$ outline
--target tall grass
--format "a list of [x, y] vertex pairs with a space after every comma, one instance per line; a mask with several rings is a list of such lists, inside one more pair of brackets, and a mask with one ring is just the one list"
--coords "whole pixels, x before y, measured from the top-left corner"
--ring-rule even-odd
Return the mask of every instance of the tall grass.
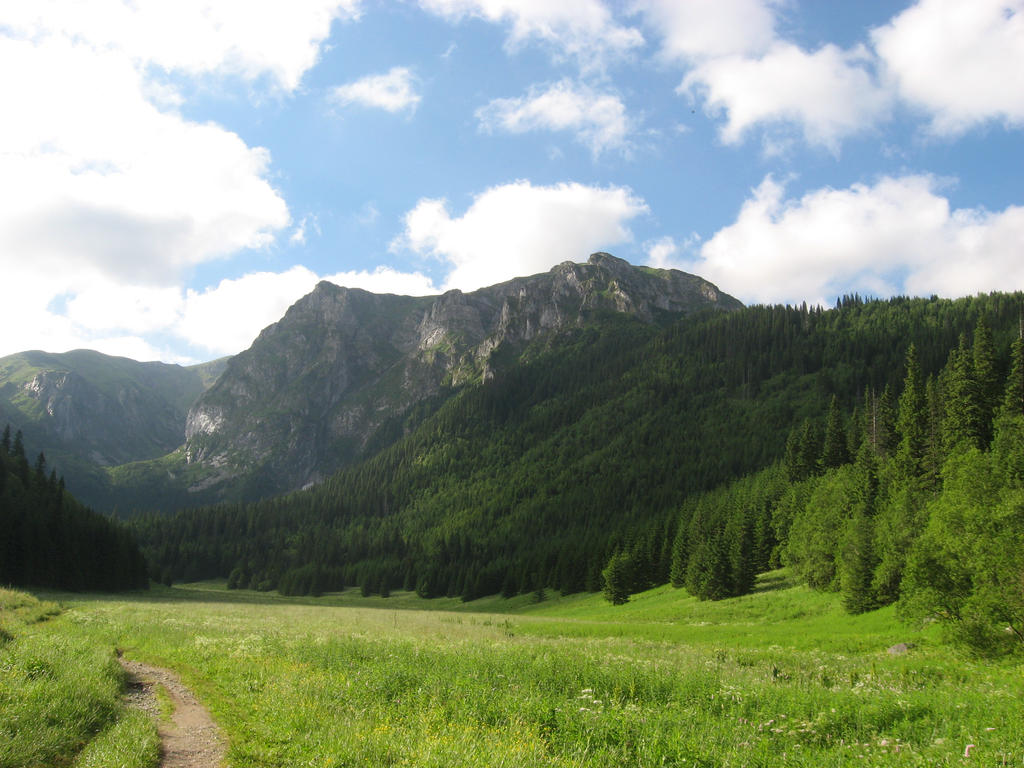
[[[128, 655], [174, 668], [210, 707], [230, 738], [230, 766], [520, 766], [963, 765], [965, 746], [973, 744], [971, 759], [991, 766], [1024, 762], [1024, 679], [1021, 666], [981, 664], [956, 656], [924, 634], [901, 628], [889, 611], [847, 618], [832, 598], [771, 580], [749, 599], [700, 604], [676, 589], [653, 590], [618, 608], [586, 596], [519, 604], [514, 615], [386, 609], [388, 601], [363, 602], [374, 607], [304, 605], [223, 593], [172, 590], [136, 599], [79, 600], [47, 630], [52, 640], [80, 641], [98, 648], [123, 647]], [[892, 656], [885, 649], [899, 639], [917, 645], [906, 655]]]
[[[116, 725], [123, 710], [121, 703], [122, 671], [116, 660], [112, 646], [96, 642], [95, 638], [67, 631], [52, 625], [61, 608], [54, 603], [41, 601], [24, 593], [0, 588], [0, 764], [1, 768], [14, 768], [69, 765], [84, 746], [105, 729]], [[153, 731], [151, 723], [134, 721], [130, 728], [123, 727], [109, 739], [126, 745]], [[151, 755], [145, 762], [106, 762], [101, 764], [143, 768], [156, 764]], [[82, 765], [101, 765], [94, 761]]]

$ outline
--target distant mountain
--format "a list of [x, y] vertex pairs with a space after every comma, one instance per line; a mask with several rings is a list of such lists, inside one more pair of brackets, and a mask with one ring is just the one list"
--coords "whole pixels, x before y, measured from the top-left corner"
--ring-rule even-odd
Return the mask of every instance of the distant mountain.
[[596, 253], [584, 264], [564, 262], [546, 273], [517, 279], [468, 293], [454, 290], [439, 296], [417, 298], [374, 294], [323, 282], [291, 308], [279, 322], [266, 328], [248, 350], [230, 359], [222, 376], [189, 409], [185, 434], [184, 457], [201, 478], [192, 488], [197, 492], [245, 483], [247, 496], [265, 495], [311, 484], [387, 442], [381, 431], [416, 405], [447, 396], [462, 384], [494, 379], [500, 359], [516, 359], [526, 346], [546, 336], [598, 322], [605, 316], [630, 316], [647, 323], [676, 319], [683, 314], [707, 309], [736, 310], [743, 304], [699, 277], [678, 271], [635, 267], [606, 253]]
[[32, 350], [0, 358], [0, 426], [7, 424], [24, 433], [26, 444], [37, 451], [45, 445], [48, 458], [87, 503], [94, 503], [106, 482], [102, 468], [162, 456], [182, 444], [188, 408], [225, 367], [226, 359], [187, 368], [156, 362], [143, 363], [86, 350], [55, 354]]

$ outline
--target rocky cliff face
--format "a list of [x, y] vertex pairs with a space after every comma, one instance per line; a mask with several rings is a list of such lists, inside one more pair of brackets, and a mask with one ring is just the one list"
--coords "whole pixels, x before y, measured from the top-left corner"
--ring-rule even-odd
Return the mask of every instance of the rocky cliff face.
[[0, 359], [0, 416], [15, 428], [23, 430], [33, 443], [46, 446], [50, 458], [66, 451], [95, 465], [108, 466], [159, 456], [173, 450], [181, 444], [188, 409], [205, 387], [203, 375], [208, 371], [158, 363], [143, 363], [84, 350], [58, 354], [26, 352]]
[[662, 316], [710, 308], [737, 309], [742, 304], [701, 278], [678, 271], [637, 268], [608, 254], [598, 252], [585, 264], [564, 262], [547, 273], [517, 279], [469, 293], [454, 290], [437, 297], [417, 298], [375, 294], [323, 283], [289, 309], [282, 320], [264, 330], [248, 350], [231, 359], [223, 375], [189, 410], [185, 433], [186, 459], [212, 470], [205, 486], [257, 473], [264, 475], [262, 489], [280, 491], [312, 483], [359, 455], [383, 424], [421, 401], [454, 386], [495, 375], [488, 361], [498, 348], [519, 349], [539, 336], [584, 324], [604, 312], [626, 313], [649, 323]]

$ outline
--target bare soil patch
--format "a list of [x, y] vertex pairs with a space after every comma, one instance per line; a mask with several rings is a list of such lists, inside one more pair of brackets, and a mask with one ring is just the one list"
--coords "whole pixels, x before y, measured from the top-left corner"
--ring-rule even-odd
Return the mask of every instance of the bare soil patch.
[[[161, 768], [218, 768], [223, 764], [225, 745], [222, 735], [207, 710], [170, 670], [120, 658], [119, 662], [129, 675], [129, 683], [125, 698], [127, 704], [149, 713], [156, 721], [162, 745]], [[164, 686], [173, 704], [174, 710], [169, 724], [160, 717], [160, 709], [154, 689], [156, 685]]]

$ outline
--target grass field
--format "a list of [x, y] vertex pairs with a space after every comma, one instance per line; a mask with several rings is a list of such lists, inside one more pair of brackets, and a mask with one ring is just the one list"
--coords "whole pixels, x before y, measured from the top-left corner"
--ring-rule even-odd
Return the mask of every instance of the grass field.
[[[1024, 765], [1024, 666], [1017, 662], [980, 662], [959, 656], [933, 636], [900, 626], [889, 609], [854, 618], [843, 613], [835, 597], [793, 586], [778, 572], [763, 576], [756, 594], [718, 603], [701, 603], [670, 587], [650, 591], [617, 608], [590, 594], [544, 600], [421, 601], [403, 592], [387, 599], [359, 597], [356, 591], [305, 601], [249, 592], [228, 592], [215, 582], [126, 597], [48, 595], [65, 606], [62, 615], [18, 625], [3, 648], [3, 690], [0, 695], [0, 767], [55, 764], [7, 757], [19, 737], [5, 724], [23, 681], [9, 672], [9, 656], [24, 648], [78, 648], [108, 671], [117, 647], [128, 656], [174, 669], [208, 706], [230, 739], [230, 766], [673, 766]], [[110, 734], [113, 726], [135, 727], [113, 707], [103, 723], [81, 725], [75, 733]], [[891, 655], [886, 649], [898, 642], [915, 644], [907, 654]], [[85, 737], [77, 735], [63, 755], [75, 752]], [[72, 695], [53, 687], [51, 699]]]

